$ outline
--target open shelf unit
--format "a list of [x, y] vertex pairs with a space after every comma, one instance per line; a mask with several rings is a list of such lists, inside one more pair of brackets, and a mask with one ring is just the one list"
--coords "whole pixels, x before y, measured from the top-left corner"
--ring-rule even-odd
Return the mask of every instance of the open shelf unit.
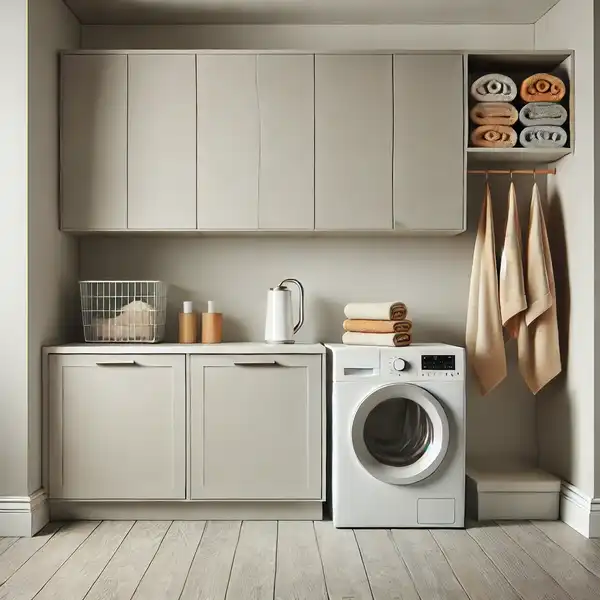
[[[573, 65], [573, 54], [569, 51], [562, 52], [538, 52], [534, 54], [514, 53], [493, 54], [489, 53], [467, 54], [465, 68], [465, 141], [468, 167], [509, 164], [514, 165], [546, 165], [557, 161], [571, 154], [574, 148], [574, 93], [572, 81]], [[470, 95], [471, 84], [482, 75], [496, 72], [510, 76], [520, 89], [520, 84], [526, 77], [539, 72], [547, 72], [558, 76], [565, 82], [567, 89], [565, 97], [560, 103], [568, 112], [568, 118], [563, 127], [567, 132], [568, 138], [566, 147], [557, 148], [525, 148], [518, 145], [513, 148], [482, 148], [472, 146], [470, 139], [472, 130], [476, 127], [470, 120], [469, 111], [476, 102]], [[526, 103], [518, 97], [511, 103], [519, 110]], [[518, 135], [524, 127], [518, 121], [514, 126]]]

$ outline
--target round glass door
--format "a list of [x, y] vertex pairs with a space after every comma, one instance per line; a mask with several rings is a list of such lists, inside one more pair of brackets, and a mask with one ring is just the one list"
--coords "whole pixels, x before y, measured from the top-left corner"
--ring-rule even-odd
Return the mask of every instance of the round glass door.
[[431, 475], [439, 466], [444, 459], [448, 446], [449, 427], [447, 417], [442, 407], [436, 398], [426, 390], [415, 385], [407, 384], [391, 384], [377, 389], [363, 400], [355, 414], [352, 426], [352, 442], [357, 457], [365, 469], [373, 476], [385, 482], [399, 485], [410, 484], [420, 481]]

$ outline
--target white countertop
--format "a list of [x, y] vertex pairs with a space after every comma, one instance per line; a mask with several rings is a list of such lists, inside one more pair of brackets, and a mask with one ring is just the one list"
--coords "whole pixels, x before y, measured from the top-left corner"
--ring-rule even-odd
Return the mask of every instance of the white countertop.
[[130, 343], [126, 344], [104, 343], [78, 343], [44, 347], [44, 353], [49, 354], [325, 354], [325, 347], [320, 343], [269, 344], [258, 342], [242, 342], [240, 343], [201, 344], [181, 344], [169, 343], [147, 344]]

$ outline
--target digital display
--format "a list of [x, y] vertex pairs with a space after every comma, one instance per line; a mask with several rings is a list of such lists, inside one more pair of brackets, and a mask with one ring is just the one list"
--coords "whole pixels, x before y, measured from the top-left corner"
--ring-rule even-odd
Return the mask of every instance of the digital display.
[[421, 355], [421, 366], [422, 370], [437, 371], [455, 371], [455, 355]]

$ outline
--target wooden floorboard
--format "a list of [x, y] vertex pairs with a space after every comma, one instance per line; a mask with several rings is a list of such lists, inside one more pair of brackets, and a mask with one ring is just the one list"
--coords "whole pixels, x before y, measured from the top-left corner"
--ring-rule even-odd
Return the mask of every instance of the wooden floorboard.
[[13, 545], [19, 538], [13, 537], [3, 537], [5, 538], [0, 538], [0, 554], [1, 554]]
[[600, 540], [591, 541], [587, 539], [572, 528], [560, 521], [545, 521], [543, 522], [533, 522], [533, 525], [540, 530], [558, 545], [568, 552], [597, 577], [600, 577], [600, 547], [593, 542]]
[[64, 524], [52, 523], [34, 538], [0, 538], [0, 600], [600, 600], [600, 545], [585, 538], [561, 522], [505, 522], [487, 525], [477, 524], [466, 530], [369, 530], [335, 529], [331, 522], [281, 521], [221, 521], [201, 522], [139, 521], [83, 521]]
[[326, 582], [327, 589], [330, 600], [372, 600], [372, 595], [353, 530], [348, 529], [334, 529], [332, 522], [315, 522], [314, 525]]
[[103, 570], [129, 532], [133, 525], [133, 521], [104, 521], [93, 532], [63, 565], [36, 596], [36, 600], [82, 600]]
[[0, 557], [0, 586], [5, 582], [23, 565], [50, 540], [55, 533], [59, 531], [62, 523], [51, 523], [42, 530], [37, 536], [30, 538], [22, 538], [6, 549]]
[[130, 600], [149, 566], [170, 526], [171, 521], [157, 521], [151, 522], [137, 521], [94, 584], [84, 600]]
[[174, 521], [165, 535], [157, 552], [142, 579], [133, 597], [136, 600], [178, 600], [182, 591], [192, 562], [205, 527], [205, 521]]
[[424, 600], [468, 600], [466, 593], [455, 576], [448, 562], [429, 531], [425, 530], [392, 530], [392, 536], [406, 564], [420, 596]]
[[225, 600], [235, 552], [239, 538], [241, 521], [213, 521], [207, 523], [197, 552], [189, 572], [182, 595], [180, 600]]
[[275, 590], [275, 600], [327, 600], [327, 591], [314, 528], [312, 522], [302, 521], [280, 521], [278, 529]]
[[277, 521], [245, 521], [242, 525], [233, 563], [231, 575], [226, 596], [227, 600], [272, 600], [274, 592], [275, 568], [277, 537]]
[[96, 521], [82, 521], [66, 524], [39, 550], [19, 569], [8, 580], [0, 589], [0, 600], [32, 600], [59, 569], [100, 524]]
[[583, 566], [569, 553], [559, 546], [533, 525], [529, 523], [506, 523], [500, 524], [503, 530], [541, 566], [570, 596], [579, 600], [600, 600], [600, 580]]
[[441, 530], [432, 531], [432, 535], [442, 550], [454, 573], [471, 600], [494, 600], [500, 598], [504, 600], [519, 600], [519, 597], [506, 579], [477, 543], [464, 530]]
[[546, 571], [541, 568], [530, 556], [499, 527], [495, 525], [483, 525], [469, 528], [468, 533], [480, 546], [510, 583], [523, 600], [569, 600], [569, 596]]
[[400, 598], [404, 600], [419, 600], [419, 596], [405, 564], [398, 552], [389, 530], [378, 529], [370, 530], [363, 529], [354, 531], [358, 543], [362, 559], [366, 570], [374, 600], [396, 600]]

